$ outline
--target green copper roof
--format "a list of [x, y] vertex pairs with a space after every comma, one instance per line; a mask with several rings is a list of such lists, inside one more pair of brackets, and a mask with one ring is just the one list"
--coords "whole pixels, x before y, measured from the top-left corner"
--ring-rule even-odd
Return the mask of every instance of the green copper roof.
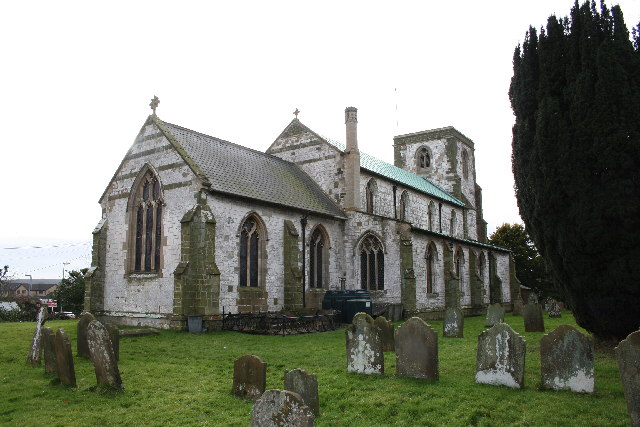
[[[360, 151], [360, 164], [361, 168], [411, 188], [418, 191], [445, 201], [461, 206], [466, 206], [463, 202], [454, 197], [447, 192], [430, 181], [413, 173], [397, 167], [376, 158], [366, 153]], [[344, 152], [346, 148], [344, 143], [322, 136], [322, 138], [339, 150]]]

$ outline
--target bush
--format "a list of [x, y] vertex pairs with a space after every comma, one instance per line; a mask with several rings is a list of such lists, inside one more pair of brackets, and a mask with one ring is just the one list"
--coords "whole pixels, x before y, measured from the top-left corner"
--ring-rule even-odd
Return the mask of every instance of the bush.
[[35, 316], [33, 319], [29, 313], [24, 311], [20, 309], [16, 309], [6, 310], [0, 308], [0, 321], [9, 322], [14, 322], [31, 321], [35, 320]]

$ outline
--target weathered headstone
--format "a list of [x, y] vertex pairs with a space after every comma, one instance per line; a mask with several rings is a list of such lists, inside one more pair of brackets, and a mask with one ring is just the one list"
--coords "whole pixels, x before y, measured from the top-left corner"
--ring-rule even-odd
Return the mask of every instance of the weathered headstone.
[[418, 317], [413, 317], [397, 328], [395, 335], [396, 345], [396, 371], [398, 376], [402, 376], [429, 380], [433, 381], [437, 380], [439, 376], [438, 355], [438, 345], [437, 332]]
[[523, 308], [524, 304], [520, 296], [518, 295], [512, 302], [513, 307], [512, 310], [512, 315], [515, 316], [522, 316], [523, 314]]
[[40, 365], [41, 361], [42, 349], [42, 339], [41, 330], [43, 325], [46, 320], [47, 307], [45, 305], [44, 307], [40, 307], [37, 316], [35, 329], [27, 359], [27, 364], [34, 366]]
[[380, 331], [382, 341], [383, 351], [394, 351], [395, 347], [394, 340], [394, 327], [392, 322], [387, 320], [383, 316], [379, 316], [374, 320], [374, 324]]
[[534, 303], [530, 301], [525, 305], [524, 310], [524, 322], [525, 332], [545, 332], [543, 313], [542, 308], [538, 303]]
[[636, 331], [627, 336], [627, 338], [621, 341], [615, 349], [616, 356], [620, 373], [623, 389], [632, 426], [640, 426], [640, 331]]
[[87, 312], [82, 315], [79, 320], [77, 326], [77, 356], [85, 358], [90, 360], [90, 355], [88, 346], [86, 332], [87, 334], [87, 328], [91, 321], [97, 320], [92, 314]]
[[304, 404], [301, 396], [297, 393], [285, 390], [272, 389], [266, 391], [256, 402], [252, 409], [252, 416], [251, 427], [282, 427], [286, 426], [297, 427], [312, 427], [314, 424], [314, 415], [310, 408]]
[[305, 405], [311, 409], [315, 416], [319, 416], [319, 408], [318, 385], [316, 375], [309, 373], [305, 370], [301, 369], [285, 370], [284, 385], [285, 390], [294, 392], [300, 395]]
[[98, 385], [117, 390], [122, 390], [122, 382], [116, 359], [113, 350], [110, 336], [106, 327], [96, 320], [94, 320], [87, 326], [87, 342], [89, 349], [91, 359], [93, 363]]
[[569, 325], [560, 325], [550, 333], [543, 336], [540, 341], [541, 369], [542, 388], [549, 389], [591, 393], [594, 389], [594, 354], [592, 340]]
[[478, 337], [476, 383], [502, 385], [513, 388], [522, 388], [524, 381], [524, 373], [526, 349], [526, 341], [508, 325], [500, 323], [483, 332]]
[[560, 308], [560, 304], [554, 299], [550, 298], [547, 302], [547, 307], [548, 317], [551, 318], [560, 318], [562, 317]]
[[384, 373], [384, 355], [382, 347], [382, 341], [379, 329], [375, 327], [373, 319], [367, 313], [357, 313], [353, 319], [353, 323], [346, 328], [346, 343], [347, 371], [368, 374], [380, 374]]
[[505, 310], [503, 306], [498, 303], [490, 304], [487, 308], [487, 312], [485, 322], [485, 327], [491, 327], [497, 324], [504, 322]]
[[57, 369], [57, 374], [61, 383], [71, 386], [76, 387], [76, 379], [71, 344], [67, 334], [61, 327], [56, 331], [55, 342], [56, 361]]
[[464, 317], [462, 311], [458, 308], [448, 308], [445, 313], [444, 321], [443, 326], [443, 337], [448, 338], [463, 338], [464, 321]]
[[114, 355], [116, 361], [120, 361], [119, 360], [120, 336], [119, 329], [116, 325], [109, 324], [105, 326], [109, 334]]
[[42, 327], [42, 340], [44, 353], [45, 369], [45, 374], [52, 374], [57, 375], [57, 366], [55, 348], [55, 336], [52, 329], [47, 327]]
[[259, 357], [252, 355], [246, 355], [234, 360], [233, 394], [242, 397], [253, 399], [257, 399], [264, 393], [266, 386], [266, 364]]

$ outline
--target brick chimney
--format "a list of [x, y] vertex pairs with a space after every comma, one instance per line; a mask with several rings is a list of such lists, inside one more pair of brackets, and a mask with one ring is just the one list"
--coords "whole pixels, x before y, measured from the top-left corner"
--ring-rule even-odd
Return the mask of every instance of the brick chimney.
[[345, 193], [344, 208], [348, 210], [361, 209], [360, 190], [360, 156], [357, 139], [357, 109], [354, 107], [346, 107], [345, 112], [346, 138], [346, 148], [344, 161], [345, 173]]

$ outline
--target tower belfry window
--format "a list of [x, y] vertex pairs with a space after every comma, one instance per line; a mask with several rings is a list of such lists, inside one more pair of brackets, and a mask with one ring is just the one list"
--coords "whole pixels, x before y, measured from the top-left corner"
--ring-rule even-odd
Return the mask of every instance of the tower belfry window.
[[429, 152], [426, 147], [422, 147], [418, 152], [417, 158], [418, 168], [423, 169], [429, 168], [431, 164], [431, 157]]

